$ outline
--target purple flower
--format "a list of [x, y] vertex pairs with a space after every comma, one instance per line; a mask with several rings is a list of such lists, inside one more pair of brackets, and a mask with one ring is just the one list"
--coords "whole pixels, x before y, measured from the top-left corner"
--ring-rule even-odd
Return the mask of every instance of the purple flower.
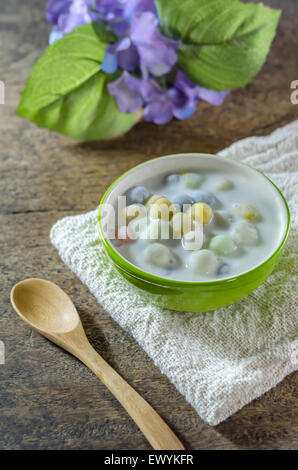
[[150, 98], [146, 100], [147, 102], [144, 109], [144, 119], [147, 121], [151, 121], [157, 124], [164, 124], [168, 122], [174, 117], [178, 119], [185, 119], [191, 116], [195, 111], [200, 100], [204, 100], [214, 105], [218, 105], [222, 103], [229, 91], [219, 92], [198, 86], [187, 77], [182, 71], [178, 70], [176, 76], [173, 86], [167, 90], [162, 90], [161, 88]]
[[173, 88], [169, 89], [168, 93], [172, 100], [173, 104], [173, 115], [178, 119], [185, 119], [191, 116], [195, 111], [199, 100], [197, 87], [195, 83], [190, 80], [182, 71], [178, 70], [176, 76]]
[[[158, 24], [158, 20], [154, 13], [150, 11], [139, 13], [134, 13], [131, 20], [129, 35], [115, 44], [108, 47], [106, 51], [106, 57], [102, 66], [102, 70], [108, 73], [113, 73], [117, 63], [123, 70], [132, 71], [141, 65], [147, 68], [152, 75], [159, 76], [164, 75], [170, 71], [177, 60], [177, 52], [180, 42], [166, 37], [160, 34], [157, 28]], [[116, 57], [112, 58], [110, 54], [114, 54]], [[129, 4], [133, 1], [129, 0]]]
[[50, 44], [78, 26], [88, 23], [101, 17], [118, 35], [123, 36], [116, 44], [108, 46], [102, 68], [106, 73], [114, 73], [118, 66], [127, 71], [134, 71], [138, 66], [146, 67], [150, 73], [156, 76], [161, 76], [170, 71], [177, 60], [177, 52], [180, 42], [163, 36], [158, 30], [158, 18], [154, 0], [102, 0], [96, 3], [99, 17], [91, 11], [92, 0], [49, 0], [47, 7], [47, 19], [54, 27], [50, 37]]
[[49, 40], [50, 44], [54, 42], [56, 39], [60, 39], [64, 35], [70, 33], [74, 28], [90, 22], [94, 21], [98, 18], [96, 14], [91, 11], [92, 0], [50, 0], [47, 5], [47, 19], [54, 27]]
[[116, 34], [120, 36], [124, 36], [129, 28], [129, 24], [126, 20], [124, 12], [124, 6], [127, 0], [101, 0], [97, 5], [97, 9], [99, 12], [101, 18], [106, 21]]
[[130, 35], [132, 43], [136, 46], [142, 63], [154, 76], [160, 76], [168, 73], [177, 61], [177, 50], [180, 45], [180, 41], [173, 40], [162, 35], [158, 30], [158, 18], [151, 12], [135, 13], [131, 19]]
[[179, 90], [183, 91], [188, 98], [190, 103], [194, 100], [196, 103], [199, 99], [205, 101], [215, 106], [222, 104], [225, 98], [229, 93], [229, 90], [227, 90], [220, 92], [202, 87], [197, 85], [191, 80], [181, 70], [177, 70], [176, 81], [174, 85]]
[[123, 16], [123, 5], [126, 1], [116, 0], [100, 0], [99, 3], [99, 10], [105, 17], [111, 21]]
[[116, 98], [119, 107], [122, 112], [129, 113], [134, 112], [146, 103], [152, 103], [162, 101], [166, 98], [162, 87], [152, 78], [138, 78], [124, 71], [120, 78], [108, 85], [109, 92]]
[[198, 97], [202, 100], [203, 100], [215, 106], [218, 106], [222, 104], [225, 98], [230, 92], [231, 91], [227, 90], [220, 92], [202, 87], [201, 86], [197, 86], [198, 93]]
[[173, 107], [172, 102], [166, 100], [165, 96], [158, 101], [150, 103], [145, 107], [144, 112], [144, 117], [145, 121], [153, 122], [160, 125], [168, 123], [173, 117]]
[[199, 99], [197, 91], [197, 86], [182, 72], [178, 70], [176, 76], [175, 82], [171, 88], [164, 90], [160, 88], [159, 93], [154, 96], [146, 105], [144, 111], [144, 120], [151, 121], [157, 124], [163, 124], [170, 121], [174, 116], [178, 119], [185, 119], [191, 116], [195, 112]]
[[199, 100], [195, 84], [188, 79], [183, 73], [178, 72], [173, 86], [169, 89], [163, 88], [153, 77], [143, 78], [137, 78], [125, 71], [120, 78], [108, 85], [109, 92], [116, 98], [119, 107], [122, 112], [131, 113], [144, 106], [144, 120], [151, 121], [157, 124], [164, 124], [170, 121], [174, 117], [180, 119], [184, 119], [190, 116], [195, 112], [197, 104]]
[[59, 17], [58, 24], [60, 30], [66, 34], [71, 32], [74, 28], [90, 22], [92, 21], [92, 17], [89, 10], [89, 6], [88, 1], [82, 0], [74, 0], [71, 5], [68, 14], [64, 14]]
[[157, 15], [157, 11], [155, 5], [154, 0], [101, 0], [97, 8], [99, 10], [101, 18], [107, 21], [117, 35], [122, 36], [126, 35], [128, 33], [130, 24], [131, 17], [136, 13], [140, 13], [146, 11], [154, 13]]
[[107, 73], [113, 73], [118, 69], [118, 65], [125, 70], [130, 71], [134, 71], [139, 65], [139, 58], [138, 53], [135, 47], [132, 43], [129, 37], [125, 37], [116, 43], [111, 45], [107, 46], [104, 60], [101, 65], [102, 70]]
[[157, 11], [155, 5], [154, 0], [101, 0], [99, 3], [99, 10], [104, 18], [109, 21], [119, 21], [119, 19], [124, 19], [129, 21], [132, 15], [136, 13], [140, 13], [146, 11], [154, 12], [157, 16]]
[[134, 13], [149, 12], [147, 11], [154, 13], [157, 17], [157, 11], [155, 5], [154, 0], [124, 0], [123, 5], [124, 3], [124, 16], [129, 19]]
[[52, 24], [52, 25], [57, 26], [60, 15], [64, 14], [69, 12], [69, 9], [72, 3], [72, 0], [49, 0], [47, 4], [47, 21]]
[[143, 100], [140, 92], [139, 91], [140, 84], [138, 79], [134, 77], [125, 71], [120, 78], [115, 81], [108, 84], [108, 89], [111, 95], [115, 96], [119, 109], [124, 113], [134, 113], [143, 106]]
[[[206, 101], [214, 105], [221, 105], [229, 91], [218, 92], [197, 85], [180, 70], [173, 69], [178, 59], [177, 51], [181, 42], [162, 35], [158, 29], [159, 21], [154, 0], [86, 0], [49, 0], [47, 7], [47, 19], [53, 26], [49, 39], [50, 44], [72, 31], [76, 27], [94, 21], [104, 22], [106, 28], [112, 30], [120, 37], [116, 43], [107, 46], [104, 59], [101, 65], [101, 71], [112, 75], [119, 67], [124, 71], [118, 79], [108, 85], [109, 93], [114, 96], [121, 111], [125, 113], [133, 113], [142, 107], [144, 108], [144, 119], [158, 124], [164, 124], [168, 122], [174, 117], [178, 119], [186, 119], [194, 113], [200, 100]], [[141, 72], [141, 79], [129, 73], [135, 71]], [[91, 10], [95, 6], [97, 13]]]
[[120, 67], [124, 70], [130, 71], [134, 71], [140, 64], [139, 60], [139, 56], [136, 48], [129, 38], [125, 38], [127, 41], [127, 46], [129, 47], [124, 47], [118, 51], [118, 62]]

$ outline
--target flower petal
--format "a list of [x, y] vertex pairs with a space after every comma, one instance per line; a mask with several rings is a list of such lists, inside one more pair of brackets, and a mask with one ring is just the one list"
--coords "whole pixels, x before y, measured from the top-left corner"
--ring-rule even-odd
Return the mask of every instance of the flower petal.
[[160, 76], [168, 73], [176, 62], [178, 57], [176, 52], [181, 42], [163, 36], [157, 29], [158, 23], [158, 18], [150, 11], [141, 13], [134, 14], [131, 19], [131, 24], [130, 33], [132, 42], [133, 42], [138, 50], [142, 64], [148, 68], [151, 73], [156, 76]]
[[153, 12], [157, 15], [156, 7], [155, 6], [154, 0], [126, 0], [123, 6], [124, 16], [129, 19], [133, 14], [142, 12], [147, 11]]
[[60, 14], [58, 21], [58, 28], [66, 34], [71, 32], [74, 28], [90, 22], [93, 20], [90, 14], [88, 3], [84, 0], [73, 0], [69, 9], [67, 13]]
[[156, 31], [158, 24], [158, 20], [156, 16], [151, 12], [145, 12], [139, 13], [133, 15], [131, 19], [131, 25], [130, 32], [131, 40], [136, 43], [150, 43]]
[[62, 39], [60, 38], [64, 37], [64, 33], [63, 33], [59, 30], [55, 28], [54, 27], [50, 33], [49, 38], [49, 45], [51, 45], [57, 40]]
[[133, 44], [129, 44], [131, 45], [126, 49], [124, 49], [118, 52], [118, 61], [121, 68], [128, 71], [134, 71], [139, 65], [139, 55], [136, 48]]
[[174, 84], [173, 88], [168, 90], [168, 95], [172, 101], [173, 105], [173, 112], [174, 116], [178, 119], [185, 119], [191, 116], [195, 111], [199, 100], [198, 95], [197, 85], [193, 82], [182, 72], [178, 70]]
[[52, 0], [48, 1], [46, 9], [47, 13], [47, 21], [52, 24], [56, 25], [58, 24], [58, 20], [60, 15], [65, 13], [68, 12], [72, 2], [72, 0]]
[[101, 66], [101, 70], [106, 73], [108, 74], [112, 74], [115, 73], [118, 67], [118, 62], [116, 54], [115, 54], [108, 52], [107, 48], [105, 52], [104, 60], [102, 61]]
[[142, 97], [139, 92], [134, 90], [128, 86], [130, 83], [128, 79], [131, 75], [127, 72], [123, 72], [120, 78], [115, 81], [108, 84], [108, 89], [111, 95], [115, 96], [119, 109], [124, 113], [133, 113], [142, 107], [143, 103]]
[[177, 119], [181, 120], [186, 119], [193, 115], [194, 114], [196, 110], [196, 106], [191, 106], [193, 107], [173, 107], [173, 114]]
[[173, 117], [172, 107], [172, 103], [169, 101], [157, 101], [155, 102], [149, 103], [145, 108], [144, 113], [144, 117], [145, 121], [148, 121], [153, 122], [156, 124], [165, 124], [170, 121]]
[[222, 104], [225, 98], [229, 93], [229, 89], [222, 92], [220, 92], [202, 87], [198, 85], [198, 96], [200, 99], [205, 101], [215, 106], [218, 106]]

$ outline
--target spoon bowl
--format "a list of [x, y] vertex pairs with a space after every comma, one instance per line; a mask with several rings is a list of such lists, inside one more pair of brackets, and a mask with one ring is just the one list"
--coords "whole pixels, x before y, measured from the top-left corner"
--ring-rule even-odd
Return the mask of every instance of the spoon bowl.
[[21, 318], [33, 328], [46, 337], [78, 358], [97, 375], [119, 401], [139, 427], [154, 449], [159, 450], [184, 450], [183, 445], [167, 425], [155, 411], [120, 375], [115, 372], [93, 348], [86, 337], [83, 327], [76, 309], [68, 295], [54, 283], [40, 279], [27, 279], [15, 285], [11, 292], [11, 301], [15, 310]]
[[80, 319], [75, 307], [67, 294], [55, 284], [49, 281], [40, 279], [27, 279], [15, 285], [12, 290], [11, 295], [11, 300], [14, 307], [18, 314], [28, 323], [41, 332], [50, 333], [65, 333], [70, 331], [77, 327], [80, 322]]

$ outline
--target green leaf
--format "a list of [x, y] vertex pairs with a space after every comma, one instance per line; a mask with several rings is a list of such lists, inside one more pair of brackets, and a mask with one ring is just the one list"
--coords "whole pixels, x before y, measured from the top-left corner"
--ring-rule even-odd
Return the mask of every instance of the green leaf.
[[101, 41], [90, 23], [75, 29], [72, 33], [57, 41], [51, 46], [47, 48], [45, 55], [40, 58], [34, 67], [29, 78], [18, 109], [20, 113], [23, 111], [36, 111], [53, 102], [61, 96], [75, 89], [86, 81], [100, 69], [100, 64], [103, 60], [106, 43]]
[[244, 4], [237, 0], [155, 0], [159, 15], [163, 34], [183, 41], [179, 51], [178, 66], [195, 82], [203, 86], [220, 91], [227, 89], [243, 87], [248, 84], [261, 68], [264, 63], [274, 37], [281, 12], [267, 7], [262, 4]]
[[[59, 99], [35, 113], [31, 118], [37, 125], [77, 138], [87, 140], [95, 140], [104, 139], [120, 135], [128, 131], [135, 123], [137, 116], [134, 114], [124, 114], [119, 111], [116, 101], [109, 93], [106, 86], [107, 79], [107, 75], [99, 71], [87, 81], [75, 90]], [[116, 78], [111, 76], [110, 81]]]
[[96, 22], [91, 23], [91, 24], [95, 33], [96, 33], [100, 40], [108, 44], [116, 42], [118, 38], [116, 34], [111, 30], [107, 30], [104, 24]]
[[118, 76], [106, 75], [99, 70], [107, 43], [102, 41], [102, 37], [109, 38], [102, 29], [92, 24], [88, 24], [75, 29], [72, 33], [57, 41], [51, 46], [47, 48], [45, 55], [39, 60], [33, 69], [16, 113], [27, 118], [42, 127], [57, 131], [75, 138], [90, 140], [109, 138], [124, 133], [132, 127], [138, 116], [134, 114], [127, 114], [121, 113], [114, 98], [109, 93], [106, 87], [107, 82], [115, 80]]

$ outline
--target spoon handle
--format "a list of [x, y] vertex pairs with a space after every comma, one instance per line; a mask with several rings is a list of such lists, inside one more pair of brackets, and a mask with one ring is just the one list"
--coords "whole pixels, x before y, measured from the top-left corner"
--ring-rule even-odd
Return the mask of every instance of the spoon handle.
[[84, 354], [80, 354], [80, 360], [91, 369], [106, 386], [122, 405], [141, 430], [149, 442], [155, 450], [185, 450], [182, 444], [168, 426], [150, 405], [97, 353], [89, 343], [90, 348], [84, 350]]

